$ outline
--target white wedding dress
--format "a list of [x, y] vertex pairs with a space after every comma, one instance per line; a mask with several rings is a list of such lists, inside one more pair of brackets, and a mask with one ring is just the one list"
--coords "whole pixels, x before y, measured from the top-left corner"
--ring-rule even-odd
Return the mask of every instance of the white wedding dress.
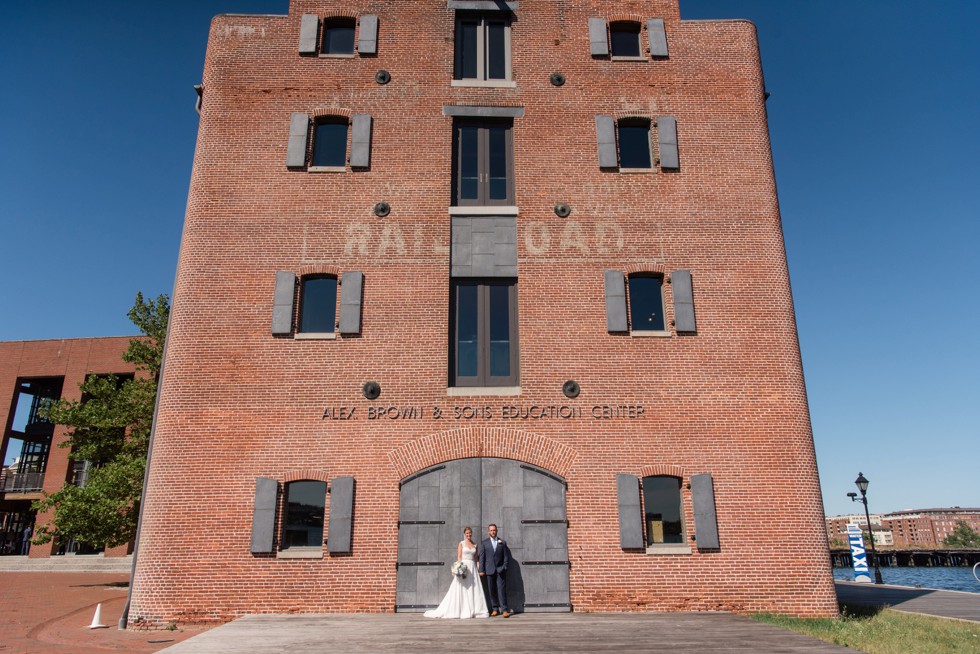
[[465, 619], [470, 618], [485, 618], [489, 616], [486, 601], [477, 568], [477, 548], [467, 548], [464, 541], [462, 551], [462, 561], [467, 570], [467, 575], [461, 579], [453, 574], [449, 589], [438, 607], [424, 613], [425, 617]]

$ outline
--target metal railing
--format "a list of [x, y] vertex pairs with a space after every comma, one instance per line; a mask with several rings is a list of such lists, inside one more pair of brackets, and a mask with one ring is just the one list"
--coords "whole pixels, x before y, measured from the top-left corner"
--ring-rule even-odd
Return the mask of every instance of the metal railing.
[[0, 474], [0, 492], [7, 493], [27, 492], [38, 491], [42, 489], [44, 476], [44, 472], [28, 472], [24, 473], [4, 472]]

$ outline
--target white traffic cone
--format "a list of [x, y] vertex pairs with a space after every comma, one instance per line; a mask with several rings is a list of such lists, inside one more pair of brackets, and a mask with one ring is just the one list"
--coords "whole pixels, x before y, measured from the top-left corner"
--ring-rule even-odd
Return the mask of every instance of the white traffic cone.
[[99, 603], [96, 608], [93, 618], [92, 623], [87, 627], [90, 629], [108, 628], [108, 625], [102, 624], [101, 621], [101, 603]]

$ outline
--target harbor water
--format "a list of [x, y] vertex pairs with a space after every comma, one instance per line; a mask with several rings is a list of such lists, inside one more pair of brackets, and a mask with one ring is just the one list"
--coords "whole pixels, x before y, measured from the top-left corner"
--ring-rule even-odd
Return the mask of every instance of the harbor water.
[[[980, 582], [974, 576], [971, 567], [882, 567], [880, 570], [885, 584], [980, 593]], [[844, 568], [834, 567], [833, 572], [835, 580], [848, 581], [854, 581], [854, 573], [852, 567]], [[872, 568], [871, 573], [873, 579], [874, 573]]]

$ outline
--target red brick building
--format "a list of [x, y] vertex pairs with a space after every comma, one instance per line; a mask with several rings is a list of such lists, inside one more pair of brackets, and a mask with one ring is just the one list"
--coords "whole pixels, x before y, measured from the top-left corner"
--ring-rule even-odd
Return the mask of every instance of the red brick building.
[[[9, 462], [0, 475], [0, 553], [21, 554], [26, 552], [23, 546], [24, 527], [33, 529], [52, 520], [48, 514], [38, 516], [30, 509], [32, 501], [42, 499], [42, 492], [53, 493], [67, 483], [85, 484], [88, 462], [68, 460], [69, 450], [59, 445], [65, 441], [65, 427], [54, 425], [40, 418], [37, 411], [48, 401], [62, 399], [81, 400], [80, 384], [91, 374], [130, 376], [134, 374], [134, 366], [121, 359], [129, 345], [130, 337], [112, 337], [53, 340], [0, 342], [0, 423], [4, 428], [0, 451], [3, 462]], [[29, 555], [33, 558], [69, 553], [92, 553], [104, 550], [101, 545], [55, 541], [45, 545], [31, 545]], [[106, 556], [125, 556], [130, 548], [125, 545], [105, 550]]]
[[292, 0], [288, 16], [221, 15], [212, 22], [203, 80], [200, 129], [179, 263], [129, 622], [226, 620], [245, 613], [417, 611], [438, 604], [465, 525], [480, 535], [494, 521], [515, 555], [509, 581], [512, 607], [523, 611], [726, 610], [828, 615], [837, 611], [774, 178], [755, 27], [745, 21], [681, 21], [676, 0], [539, 2], [420, 0], [415, 2]]
[[980, 508], [971, 508], [951, 507], [900, 511], [882, 515], [882, 524], [892, 531], [895, 546], [900, 548], [909, 547], [930, 547], [942, 546], [955, 529], [959, 521], [965, 522], [975, 531], [980, 532]]

